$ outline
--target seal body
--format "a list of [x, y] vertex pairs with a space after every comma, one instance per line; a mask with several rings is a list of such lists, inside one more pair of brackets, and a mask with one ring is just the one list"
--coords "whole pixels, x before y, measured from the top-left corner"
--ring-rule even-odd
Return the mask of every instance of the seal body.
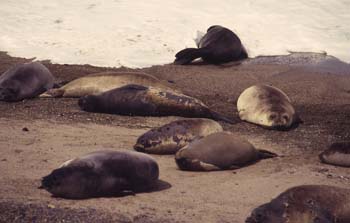
[[221, 120], [233, 123], [231, 120], [209, 109], [204, 103], [197, 99], [186, 95], [175, 92], [163, 90], [158, 88], [141, 86], [139, 85], [128, 85], [123, 87], [111, 90], [98, 95], [91, 95], [85, 96], [79, 99], [78, 103], [81, 109], [90, 112], [97, 112], [124, 115], [151, 116], [173, 116], [209, 118], [217, 120]]
[[0, 101], [5, 101], [12, 102], [19, 101], [24, 99], [33, 98], [39, 95], [54, 86], [54, 78], [50, 71], [42, 64], [38, 62], [31, 62], [14, 66], [5, 72], [0, 76]]
[[292, 127], [292, 125], [300, 122], [300, 120], [294, 109], [288, 96], [283, 92], [279, 89], [271, 86], [265, 85], [254, 85], [244, 90], [239, 97], [237, 101], [237, 108], [239, 116], [242, 120], [256, 124], [267, 128], [284, 130]]
[[350, 222], [350, 190], [348, 189], [331, 186], [319, 185], [304, 185], [291, 188], [282, 193], [270, 202], [257, 208], [252, 212], [251, 216], [246, 219], [246, 223], [346, 223]]
[[326, 150], [319, 155], [320, 160], [324, 163], [340, 166], [346, 167], [350, 167], [350, 141], [346, 141], [348, 142], [340, 142], [334, 143]]
[[188, 64], [192, 61], [198, 58], [202, 58], [206, 62], [210, 63], [217, 64], [240, 60], [244, 59], [248, 57], [247, 53], [240, 40], [238, 36], [230, 30], [226, 28], [221, 26], [216, 25], [208, 28], [207, 33], [203, 37], [196, 41], [197, 43], [198, 49], [194, 48], [187, 48], [178, 52], [175, 56], [176, 58], [174, 63], [182, 65]]
[[276, 154], [267, 151], [254, 149], [254, 146], [245, 140], [235, 136], [228, 132], [218, 132], [194, 141], [178, 151], [175, 156], [175, 160], [178, 166], [181, 170], [202, 171], [232, 169], [239, 168], [263, 158], [271, 158], [276, 156]]
[[146, 154], [126, 150], [124, 151], [101, 151], [89, 153], [78, 158], [67, 161], [59, 168], [55, 170], [50, 174], [42, 179], [42, 184], [41, 188], [45, 189], [55, 196], [59, 197], [75, 199], [80, 199], [92, 197], [109, 196], [115, 196], [120, 195], [127, 191], [136, 192], [142, 190], [146, 190], [153, 185], [158, 180], [159, 172], [158, 164], [153, 158]]
[[184, 119], [171, 122], [158, 128], [151, 129], [139, 137], [134, 147], [136, 151], [157, 154], [175, 154], [178, 150], [195, 140], [206, 136], [212, 133], [217, 132], [224, 131], [221, 125], [215, 121], [209, 119], [197, 118], [191, 119]]
[[59, 88], [50, 90], [41, 95], [41, 97], [81, 97], [87, 95], [93, 94], [97, 94], [116, 88], [124, 86], [130, 84], [134, 84], [146, 86], [152, 86], [162, 88], [162, 89], [173, 90], [159, 79], [151, 75], [145, 73], [129, 72], [104, 72], [102, 73], [97, 73], [88, 75], [74, 80]]

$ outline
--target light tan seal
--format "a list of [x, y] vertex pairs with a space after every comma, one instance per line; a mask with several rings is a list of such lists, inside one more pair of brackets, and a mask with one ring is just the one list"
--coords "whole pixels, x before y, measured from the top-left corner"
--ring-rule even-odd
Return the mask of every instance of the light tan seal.
[[303, 185], [291, 188], [282, 193], [270, 202], [255, 209], [250, 216], [246, 219], [246, 223], [350, 223], [350, 190], [348, 189], [333, 186], [319, 185]]
[[125, 87], [118, 88], [96, 95], [90, 95], [79, 98], [78, 104], [82, 110], [90, 112], [105, 113], [134, 116], [177, 116], [195, 118], [209, 118], [211, 119], [225, 121], [233, 124], [234, 121], [212, 110], [201, 101], [195, 98], [179, 93], [152, 87], [147, 87], [139, 85], [126, 85]]
[[39, 96], [42, 97], [81, 97], [87, 95], [93, 94], [97, 94], [116, 88], [124, 86], [130, 84], [134, 84], [146, 86], [151, 86], [160, 88], [168, 90], [175, 90], [165, 84], [165, 82], [149, 74], [138, 72], [104, 72], [102, 73], [97, 73], [88, 75], [74, 80], [59, 88], [55, 88], [48, 91]]
[[175, 160], [178, 166], [181, 170], [200, 171], [208, 171], [217, 170], [234, 169], [242, 167], [262, 159], [275, 157], [277, 155], [271, 152], [263, 150], [258, 150], [251, 144], [247, 141], [228, 132], [218, 132], [194, 141], [178, 151], [175, 156]]
[[319, 156], [320, 160], [324, 163], [340, 166], [346, 167], [350, 167], [350, 141], [346, 141], [342, 142], [337, 142], [330, 145], [328, 149], [322, 152]]
[[223, 130], [222, 126], [217, 122], [210, 119], [198, 118], [194, 118], [190, 119], [183, 119], [174, 121], [160, 127], [151, 129], [142, 135], [138, 138], [136, 144], [134, 145], [134, 149], [140, 152], [150, 153], [155, 154], [175, 154], [178, 150], [187, 145], [191, 142], [195, 140], [206, 136], [215, 132], [219, 132]]
[[239, 97], [237, 101], [237, 108], [240, 119], [249, 122], [268, 128], [272, 129], [285, 130], [290, 128], [296, 124], [301, 122], [288, 96], [284, 92], [277, 88], [272, 86], [264, 85], [254, 85], [244, 90]]
[[60, 197], [74, 199], [80, 199], [93, 197], [110, 196], [117, 196], [129, 191], [136, 192], [146, 190], [153, 186], [159, 178], [159, 168], [157, 162], [149, 155], [132, 151], [122, 150], [124, 151], [115, 151], [107, 150], [89, 153], [78, 158], [66, 161], [57, 169], [47, 176], [43, 177], [41, 188], [45, 189], [55, 196]]

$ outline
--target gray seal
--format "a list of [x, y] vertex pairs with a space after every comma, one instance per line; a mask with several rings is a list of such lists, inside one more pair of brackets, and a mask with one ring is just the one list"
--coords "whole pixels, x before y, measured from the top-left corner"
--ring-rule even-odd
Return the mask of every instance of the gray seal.
[[320, 157], [321, 162], [334, 165], [346, 167], [350, 167], [350, 141], [346, 141], [342, 142], [337, 142], [330, 145], [328, 149], [319, 154], [319, 159]]
[[245, 59], [248, 57], [247, 53], [241, 42], [239, 38], [235, 33], [228, 29], [219, 25], [215, 25], [208, 28], [207, 33], [199, 40], [197, 44], [198, 48], [187, 48], [178, 52], [175, 56], [176, 58], [174, 62], [175, 64], [184, 65], [191, 63], [194, 60], [198, 58], [202, 58], [205, 62], [214, 64], [218, 64], [223, 63]]
[[301, 122], [301, 121], [294, 108], [291, 103], [291, 101], [287, 95], [282, 91], [276, 87], [265, 85], [254, 85], [244, 90], [239, 97], [237, 101], [237, 108], [239, 116], [242, 120], [262, 126], [266, 128], [272, 129], [283, 130], [287, 130]]
[[208, 108], [204, 103], [197, 99], [183, 94], [152, 87], [147, 87], [139, 85], [126, 85], [126, 86], [108, 91], [98, 95], [90, 95], [79, 98], [78, 104], [82, 110], [90, 112], [96, 112], [123, 115], [150, 116], [175, 116], [199, 118], [207, 118], [225, 121], [230, 123], [234, 123], [233, 121]]
[[348, 189], [333, 186], [319, 185], [303, 185], [295, 187], [289, 189], [279, 195], [274, 199], [268, 203], [254, 209], [250, 216], [246, 219], [246, 223], [350, 223], [350, 190]]
[[134, 149], [140, 152], [150, 153], [157, 154], [175, 154], [178, 150], [187, 145], [191, 142], [195, 140], [206, 136], [215, 132], [223, 131], [222, 126], [217, 122], [209, 119], [199, 118], [194, 118], [192, 119], [183, 119], [174, 121], [162, 126], [158, 128], [154, 128], [148, 131], [142, 135], [138, 138], [136, 144], [134, 145]]
[[175, 160], [178, 166], [181, 170], [200, 171], [206, 171], [219, 170], [234, 169], [242, 167], [262, 159], [271, 158], [277, 156], [276, 154], [265, 150], [258, 150], [251, 144], [245, 140], [235, 136], [229, 132], [218, 132], [194, 141], [178, 151], [175, 156]]
[[159, 168], [157, 162], [149, 155], [132, 151], [100, 151], [89, 153], [78, 158], [67, 161], [47, 176], [43, 177], [41, 188], [45, 189], [55, 196], [60, 197], [74, 199], [81, 199], [93, 197], [110, 196], [117, 196], [129, 191], [134, 192], [147, 190], [153, 186], [157, 181], [159, 176]]
[[54, 86], [54, 78], [50, 71], [42, 64], [38, 62], [31, 62], [17, 65], [12, 67], [3, 73], [0, 77], [0, 101], [14, 102], [35, 97], [46, 91]]
[[155, 77], [149, 74], [138, 72], [104, 72], [100, 73], [96, 73], [90, 74], [86, 76], [78, 78], [70, 82], [59, 88], [50, 89], [50, 90], [39, 96], [41, 97], [80, 97], [92, 94], [97, 94], [120, 87], [130, 84], [134, 84], [146, 86], [152, 86], [168, 90], [175, 90], [170, 87], [166, 85], [166, 83]]

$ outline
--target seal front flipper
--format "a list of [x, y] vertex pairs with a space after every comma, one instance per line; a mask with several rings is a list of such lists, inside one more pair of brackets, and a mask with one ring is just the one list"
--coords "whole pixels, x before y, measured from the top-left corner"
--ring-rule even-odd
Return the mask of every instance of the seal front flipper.
[[176, 59], [175, 58], [174, 64], [179, 65], [186, 65], [190, 63], [194, 60], [196, 59], [204, 56], [205, 57], [210, 51], [206, 48], [198, 48], [200, 49], [194, 48], [187, 48], [185, 49], [180, 51], [175, 55]]
[[264, 159], [273, 158], [278, 156], [278, 154], [265, 150], [262, 149], [258, 149], [258, 153], [259, 151], [258, 155], [259, 159]]
[[214, 111], [210, 111], [212, 116], [211, 118], [212, 118], [217, 121], [222, 121], [227, 122], [231, 124], [235, 124], [238, 123], [233, 120], [219, 113]]
[[60, 88], [52, 88], [40, 95], [38, 96], [41, 97], [62, 97], [64, 94], [65, 92], [66, 91]]

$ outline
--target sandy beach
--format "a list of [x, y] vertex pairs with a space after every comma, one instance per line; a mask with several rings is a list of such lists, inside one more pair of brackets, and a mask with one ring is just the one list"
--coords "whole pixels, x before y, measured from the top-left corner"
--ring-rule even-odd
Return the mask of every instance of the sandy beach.
[[[153, 155], [160, 167], [160, 179], [172, 186], [162, 190], [122, 197], [79, 200], [68, 200], [52, 197], [48, 192], [38, 189], [42, 177], [48, 174], [66, 160], [93, 151], [105, 149], [131, 149], [138, 137], [151, 128], [158, 127], [171, 121], [179, 119], [179, 117], [135, 117], [89, 113], [80, 110], [77, 104], [77, 99], [67, 98], [38, 98], [15, 103], [0, 102], [0, 167], [1, 171], [0, 186], [0, 222], [195, 222], [242, 223], [254, 208], [269, 201], [288, 188], [299, 185], [310, 184], [323, 184], [349, 188], [350, 178], [350, 169], [319, 163], [318, 154], [332, 142], [350, 140], [350, 73], [308, 68], [291, 64], [252, 63], [248, 62], [240, 64], [232, 63], [217, 66], [201, 64], [185, 66], [165, 65], [139, 69], [98, 67], [87, 65], [64, 65], [52, 64], [48, 61], [42, 61], [51, 71], [59, 82], [66, 82], [91, 73], [106, 71], [140, 71], [148, 73], [168, 82], [170, 86], [179, 89], [186, 94], [198, 98], [214, 110], [228, 116], [237, 122], [233, 125], [221, 122], [225, 130], [229, 131], [250, 141], [255, 147], [272, 151], [280, 155], [276, 158], [264, 160], [241, 169], [201, 173], [181, 171], [177, 168], [173, 156]], [[268, 130], [239, 120], [236, 107], [237, 98], [244, 89], [256, 83], [271, 84], [281, 89], [288, 95], [304, 123], [289, 131], [278, 131]], [[29, 59], [11, 57], [0, 51], [0, 74], [17, 63], [29, 61]]]

